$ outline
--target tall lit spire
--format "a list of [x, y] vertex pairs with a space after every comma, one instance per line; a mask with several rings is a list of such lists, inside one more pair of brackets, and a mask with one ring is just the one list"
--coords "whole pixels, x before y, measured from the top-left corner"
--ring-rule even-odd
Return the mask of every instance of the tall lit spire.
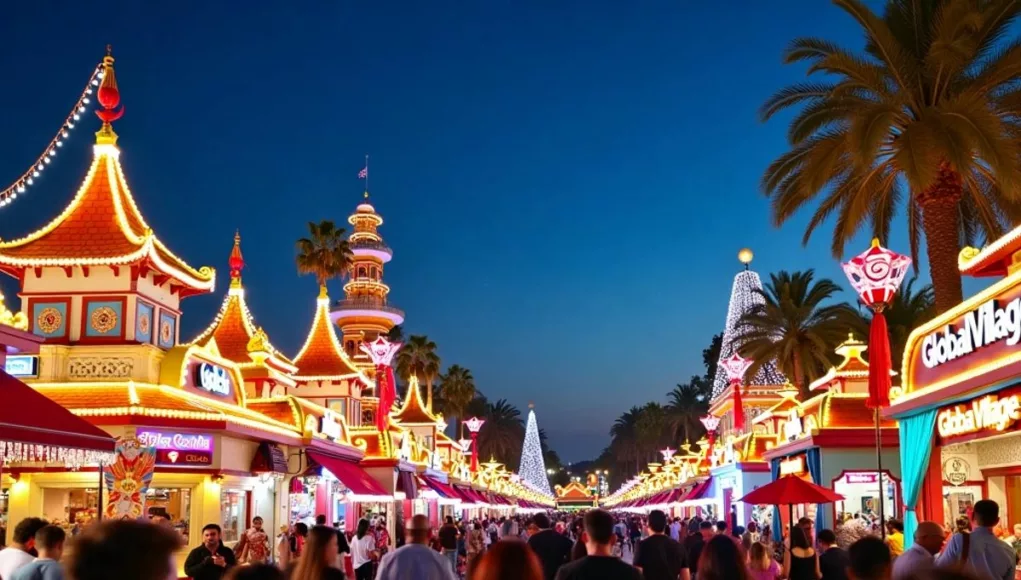
[[107, 53], [103, 60], [104, 76], [97, 92], [97, 99], [103, 110], [96, 110], [96, 114], [104, 123], [97, 135], [97, 144], [115, 144], [118, 136], [113, 131], [111, 124], [123, 116], [124, 108], [117, 109], [120, 104], [120, 94], [116, 79], [114, 67], [114, 59], [111, 54], [113, 48], [108, 44]]
[[241, 287], [241, 272], [245, 265], [240, 247], [241, 236], [237, 230], [234, 237], [234, 244], [228, 261], [230, 269], [231, 283], [231, 288], [237, 288]]

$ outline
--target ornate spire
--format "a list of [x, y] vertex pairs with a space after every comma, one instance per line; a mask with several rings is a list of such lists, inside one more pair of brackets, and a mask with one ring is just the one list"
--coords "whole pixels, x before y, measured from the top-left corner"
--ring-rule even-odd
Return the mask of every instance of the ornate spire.
[[245, 265], [240, 247], [240, 236], [239, 230], [235, 232], [234, 243], [229, 259], [229, 263], [232, 288], [241, 286], [241, 272]]
[[103, 60], [103, 79], [97, 92], [97, 100], [104, 110], [97, 110], [96, 114], [103, 122], [103, 126], [97, 134], [97, 144], [115, 144], [117, 137], [112, 128], [111, 123], [121, 118], [124, 112], [123, 106], [118, 111], [117, 109], [120, 104], [120, 96], [114, 69], [114, 59], [111, 55], [112, 47], [107, 44], [107, 54]]

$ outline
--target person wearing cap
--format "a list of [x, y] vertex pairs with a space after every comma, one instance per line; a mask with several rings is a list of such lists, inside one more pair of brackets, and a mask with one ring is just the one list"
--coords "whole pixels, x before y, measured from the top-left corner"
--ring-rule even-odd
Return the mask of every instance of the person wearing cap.
[[407, 538], [405, 545], [385, 555], [379, 565], [376, 580], [456, 580], [455, 572], [446, 558], [429, 547], [431, 532], [427, 516], [419, 514], [413, 517], [406, 528]]

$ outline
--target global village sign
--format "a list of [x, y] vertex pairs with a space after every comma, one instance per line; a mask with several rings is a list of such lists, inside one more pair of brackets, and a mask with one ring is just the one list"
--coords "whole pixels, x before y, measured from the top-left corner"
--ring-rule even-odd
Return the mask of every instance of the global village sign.
[[1003, 307], [997, 299], [990, 300], [964, 315], [959, 328], [951, 324], [926, 336], [923, 340], [921, 351], [922, 362], [926, 368], [933, 369], [940, 365], [967, 355], [978, 349], [1006, 339], [1006, 346], [1016, 346], [1021, 339], [1021, 295], [1009, 301]]
[[1002, 396], [991, 394], [972, 401], [966, 404], [958, 404], [940, 410], [937, 416], [937, 428], [941, 438], [946, 438], [986, 431], [1003, 432], [1021, 418], [1021, 400], [1017, 394]]

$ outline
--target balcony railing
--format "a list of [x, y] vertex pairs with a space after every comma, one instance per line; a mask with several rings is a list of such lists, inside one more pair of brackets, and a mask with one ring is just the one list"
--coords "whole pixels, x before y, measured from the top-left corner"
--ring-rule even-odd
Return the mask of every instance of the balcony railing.
[[335, 310], [374, 310], [392, 313], [404, 317], [404, 311], [400, 309], [388, 305], [383, 301], [376, 299], [352, 298], [354, 299], [344, 299], [336, 301], [333, 308]]
[[392, 255], [392, 249], [383, 242], [367, 239], [355, 240], [349, 243], [350, 248], [354, 249], [358, 248], [367, 249], [371, 249], [385, 252]]

